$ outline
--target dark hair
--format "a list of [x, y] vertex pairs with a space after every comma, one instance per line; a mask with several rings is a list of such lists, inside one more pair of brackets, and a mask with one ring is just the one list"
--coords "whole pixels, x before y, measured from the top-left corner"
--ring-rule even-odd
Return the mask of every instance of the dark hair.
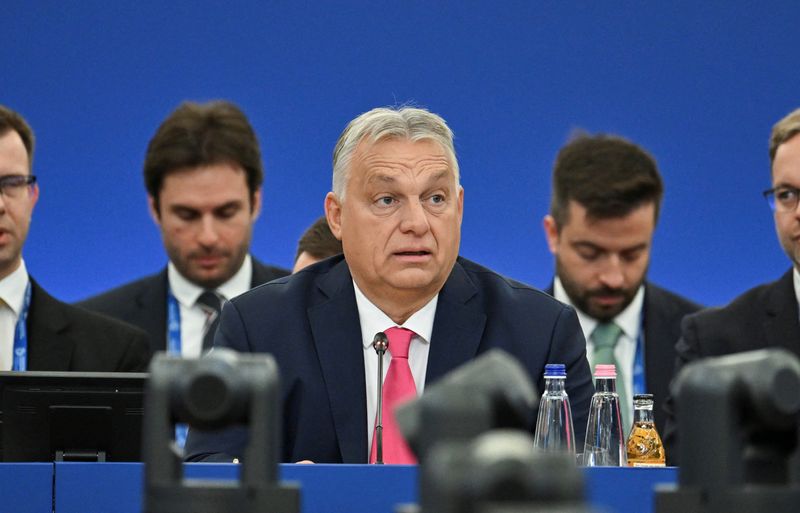
[[622, 137], [604, 134], [591, 135], [579, 132], [559, 152], [554, 165], [550, 213], [559, 228], [568, 222], [568, 203], [573, 200], [585, 208], [589, 217], [596, 219], [605, 219], [625, 216], [638, 207], [651, 203], [655, 203], [655, 216], [657, 221], [663, 190], [663, 184], [653, 157], [643, 149]]
[[321, 216], [303, 234], [299, 241], [295, 258], [295, 262], [303, 252], [306, 252], [315, 258], [322, 259], [342, 253], [342, 243], [332, 233], [330, 229], [325, 216]]
[[30, 126], [20, 114], [4, 106], [0, 105], [0, 135], [4, 135], [9, 131], [13, 130], [19, 134], [26, 149], [29, 163], [29, 171], [32, 171], [34, 149], [35, 145], [35, 138], [32, 130]]
[[214, 101], [205, 103], [184, 102], [165, 119], [148, 145], [144, 166], [144, 178], [147, 191], [154, 199], [157, 210], [159, 195], [165, 178], [169, 173], [182, 169], [224, 163], [234, 163], [242, 167], [246, 173], [247, 184], [252, 198], [263, 181], [263, 169], [258, 141], [255, 132], [243, 112], [233, 103], [226, 101]]

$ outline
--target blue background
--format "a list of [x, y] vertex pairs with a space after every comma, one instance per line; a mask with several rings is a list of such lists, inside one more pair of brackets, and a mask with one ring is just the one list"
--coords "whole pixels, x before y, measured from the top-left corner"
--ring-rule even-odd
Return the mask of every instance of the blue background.
[[163, 118], [183, 100], [229, 99], [243, 106], [260, 136], [265, 165], [264, 211], [254, 233], [253, 254], [268, 262], [291, 267], [298, 236], [322, 212], [323, 198], [330, 187], [330, 158], [334, 143], [347, 121], [370, 107], [413, 102], [441, 114], [454, 129], [465, 191], [465, 212], [461, 253], [512, 277], [543, 287], [549, 283], [553, 267], [540, 224], [549, 204], [550, 173], [555, 154], [574, 128], [619, 133], [646, 147], [657, 158], [666, 183], [666, 198], [656, 236], [650, 275], [653, 280], [707, 304], [721, 304], [755, 284], [776, 278], [790, 266], [775, 237], [772, 216], [759, 192], [770, 186], [767, 140], [773, 122], [800, 105], [796, 36], [800, 2], [658, 2], [426, 1], [314, 2], [294, 1], [36, 1], [4, 0], [0, 13], [4, 33], [0, 45], [0, 102], [20, 111], [34, 127], [39, 141], [33, 169], [40, 178], [41, 192], [24, 255], [30, 271], [53, 295], [73, 301], [162, 268], [166, 261], [160, 237], [147, 212], [141, 169], [146, 144]]

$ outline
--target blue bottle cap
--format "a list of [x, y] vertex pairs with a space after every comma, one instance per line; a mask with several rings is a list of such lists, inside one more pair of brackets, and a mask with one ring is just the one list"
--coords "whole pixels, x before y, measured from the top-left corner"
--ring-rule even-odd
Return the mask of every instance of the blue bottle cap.
[[546, 364], [545, 368], [544, 377], [566, 377], [566, 373], [565, 364]]

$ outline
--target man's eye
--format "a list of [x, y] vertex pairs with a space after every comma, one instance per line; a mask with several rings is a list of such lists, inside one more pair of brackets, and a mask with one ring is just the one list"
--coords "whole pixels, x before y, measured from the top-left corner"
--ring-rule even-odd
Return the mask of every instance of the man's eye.
[[432, 203], [437, 204], [443, 203], [445, 202], [445, 198], [444, 196], [440, 194], [437, 194], [430, 197]]
[[636, 249], [638, 250], [626, 251], [621, 254], [622, 259], [627, 262], [633, 262], [639, 259], [642, 254], [643, 250]]
[[7, 188], [13, 188], [20, 187], [26, 184], [25, 181], [25, 177], [19, 176], [5, 176], [0, 179], [0, 187]]
[[388, 196], [380, 197], [377, 201], [378, 204], [382, 206], [389, 206], [393, 204], [394, 203], [394, 199], [393, 198]]
[[775, 195], [778, 200], [782, 202], [790, 202], [796, 199], [798, 194], [798, 190], [794, 189], [780, 189], [776, 191]]
[[230, 207], [217, 211], [216, 216], [219, 218], [223, 219], [227, 219], [233, 217], [238, 212], [238, 208], [234, 207]]
[[186, 210], [176, 210], [175, 213], [179, 219], [186, 221], [190, 221], [198, 218], [199, 216], [197, 212]]

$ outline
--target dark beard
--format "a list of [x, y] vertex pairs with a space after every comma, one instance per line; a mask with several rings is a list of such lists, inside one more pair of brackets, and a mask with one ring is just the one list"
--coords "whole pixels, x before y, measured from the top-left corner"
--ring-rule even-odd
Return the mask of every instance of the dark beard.
[[[612, 320], [630, 305], [643, 281], [643, 279], [633, 287], [629, 288], [620, 288], [614, 289], [605, 287], [589, 290], [583, 289], [572, 281], [568, 274], [563, 272], [563, 268], [556, 259], [556, 271], [564, 289], [571, 302], [577, 309], [600, 322], [604, 322]], [[611, 306], [602, 306], [591, 302], [591, 299], [597, 296], [617, 296], [623, 299], [621, 303]]]

